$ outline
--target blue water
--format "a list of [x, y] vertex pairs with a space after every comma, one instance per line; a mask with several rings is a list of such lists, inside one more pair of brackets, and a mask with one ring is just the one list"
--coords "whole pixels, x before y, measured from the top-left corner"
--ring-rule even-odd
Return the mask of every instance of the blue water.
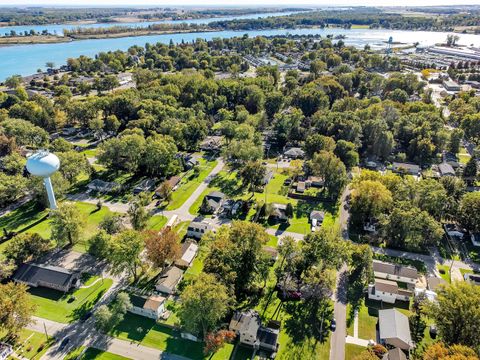
[[[312, 34], [325, 36], [329, 34], [336, 35], [342, 34], [346, 36], [345, 44], [361, 47], [368, 44], [375, 48], [382, 48], [391, 35], [395, 42], [409, 43], [418, 42], [422, 45], [431, 45], [444, 41], [449, 33], [437, 32], [355, 29], [350, 30], [338, 29], [295, 29], [293, 30], [230, 31], [208, 32], [156, 35], [112, 39], [85, 40], [54, 44], [19, 45], [0, 48], [0, 81], [14, 74], [25, 75], [33, 74], [40, 68], [45, 69], [45, 62], [54, 62], [56, 66], [64, 65], [68, 58], [77, 57], [81, 55], [92, 56], [100, 52], [119, 50], [126, 50], [133, 45], [141, 45], [158, 42], [168, 44], [170, 39], [179, 44], [182, 40], [191, 41], [200, 38], [209, 40], [216, 37], [229, 38], [246, 34], [252, 37], [259, 35], [269, 36], [290, 34], [305, 35]], [[480, 46], [480, 35], [460, 35], [460, 44]]]
[[135, 27], [144, 27], [152, 24], [167, 23], [173, 24], [177, 23], [202, 24], [207, 24], [214, 21], [226, 21], [234, 19], [250, 19], [263, 18], [273, 16], [283, 16], [292, 14], [294, 12], [272, 12], [270, 13], [263, 13], [233, 16], [210, 18], [206, 18], [187, 20], [169, 20], [136, 22], [116, 23], [105, 23], [83, 24], [80, 25], [76, 24], [59, 24], [37, 25], [30, 25], [12, 26], [0, 27], [0, 36], [4, 36], [5, 34], [9, 34], [13, 30], [18, 34], [23, 33], [26, 31], [34, 30], [37, 32], [41, 32], [45, 30], [52, 34], [63, 35], [63, 30], [66, 29], [68, 30], [78, 28], [100, 28], [116, 26]]

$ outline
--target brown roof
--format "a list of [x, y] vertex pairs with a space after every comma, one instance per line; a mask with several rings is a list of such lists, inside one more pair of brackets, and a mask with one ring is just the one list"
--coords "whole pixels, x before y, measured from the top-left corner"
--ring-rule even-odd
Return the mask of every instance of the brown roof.
[[375, 279], [375, 290], [377, 291], [381, 291], [396, 294], [398, 291], [398, 286], [396, 282], [392, 281], [379, 279]]
[[376, 272], [388, 274], [407, 278], [414, 279], [418, 279], [418, 274], [417, 269], [412, 267], [395, 264], [388, 263], [377, 260], [373, 260], [373, 271]]
[[446, 282], [444, 279], [433, 276], [429, 277], [428, 277], [427, 281], [428, 287], [429, 290], [434, 291], [441, 285], [444, 284], [446, 284]]
[[174, 187], [180, 182], [181, 178], [180, 176], [172, 176], [168, 181], [169, 185], [172, 187]]
[[395, 348], [390, 350], [383, 356], [382, 360], [407, 360], [407, 358], [405, 354], [402, 350], [398, 348]]
[[143, 307], [144, 309], [148, 309], [152, 310], [157, 311], [157, 310], [165, 300], [165, 297], [159, 296], [150, 296], [145, 303]]

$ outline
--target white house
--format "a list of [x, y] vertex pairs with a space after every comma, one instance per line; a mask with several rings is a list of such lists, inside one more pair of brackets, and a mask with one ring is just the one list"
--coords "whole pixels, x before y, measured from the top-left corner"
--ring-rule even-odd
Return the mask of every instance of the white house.
[[13, 353], [13, 349], [12, 346], [2, 342], [0, 342], [0, 360], [5, 360]]
[[130, 295], [130, 300], [132, 304], [132, 307], [129, 312], [152, 319], [157, 320], [161, 317], [165, 310], [165, 304], [166, 298], [161, 296], [153, 296], [147, 297], [134, 295]]
[[174, 293], [178, 284], [181, 280], [183, 276], [183, 270], [175, 266], [172, 266], [165, 269], [159, 276], [156, 283], [156, 290], [163, 293], [170, 294]]
[[381, 301], [387, 303], [393, 304], [398, 300], [405, 301], [409, 301], [412, 294], [411, 291], [399, 288], [397, 283], [393, 281], [380, 279], [375, 279], [375, 283], [368, 285], [368, 298], [372, 300]]
[[181, 258], [176, 261], [175, 260], [175, 265], [183, 269], [190, 267], [193, 261], [197, 254], [199, 248], [197, 243], [192, 240], [188, 240], [182, 244], [182, 253]]
[[205, 233], [209, 231], [213, 230], [213, 226], [209, 223], [205, 221], [192, 221], [189, 225], [187, 229], [187, 237], [188, 237], [200, 240]]

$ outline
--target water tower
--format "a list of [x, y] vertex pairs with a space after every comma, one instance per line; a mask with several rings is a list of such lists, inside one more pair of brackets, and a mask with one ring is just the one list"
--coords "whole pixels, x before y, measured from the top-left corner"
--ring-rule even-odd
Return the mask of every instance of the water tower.
[[47, 193], [50, 206], [51, 209], [56, 209], [57, 207], [54, 193], [50, 177], [52, 175], [58, 170], [60, 166], [60, 162], [57, 156], [45, 150], [41, 150], [28, 157], [26, 166], [28, 170], [32, 175], [42, 177], [44, 181], [44, 183]]

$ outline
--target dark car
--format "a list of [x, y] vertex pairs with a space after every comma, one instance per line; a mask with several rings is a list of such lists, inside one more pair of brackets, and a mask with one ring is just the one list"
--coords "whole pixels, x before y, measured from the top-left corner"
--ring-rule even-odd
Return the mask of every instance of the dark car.
[[335, 331], [336, 329], [336, 320], [334, 317], [331, 322], [330, 327], [331, 331]]
[[59, 346], [58, 350], [61, 351], [67, 346], [70, 341], [70, 339], [68, 338], [64, 338], [66, 339], [63, 339]]
[[80, 321], [82, 322], [85, 322], [87, 320], [92, 316], [92, 312], [90, 311], [89, 311], [85, 313], [80, 317]]

